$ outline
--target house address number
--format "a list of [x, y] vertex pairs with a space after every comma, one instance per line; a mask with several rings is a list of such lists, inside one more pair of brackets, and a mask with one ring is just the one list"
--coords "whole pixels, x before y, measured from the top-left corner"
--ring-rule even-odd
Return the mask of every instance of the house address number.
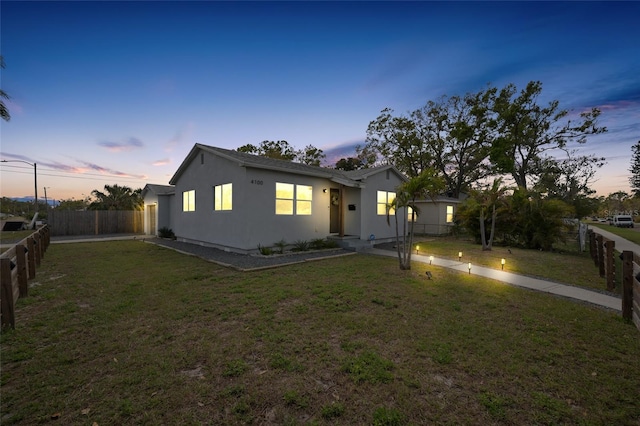
[[263, 185], [264, 182], [261, 180], [251, 180], [251, 184], [259, 185]]

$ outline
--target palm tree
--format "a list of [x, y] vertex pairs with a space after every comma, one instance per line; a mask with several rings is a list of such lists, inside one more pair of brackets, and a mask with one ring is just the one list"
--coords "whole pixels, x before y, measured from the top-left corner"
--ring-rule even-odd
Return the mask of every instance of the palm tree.
[[[419, 207], [418, 209], [416, 201], [429, 197], [432, 201], [445, 187], [445, 182], [432, 167], [423, 171], [417, 176], [401, 184], [397, 189], [395, 198], [387, 207], [387, 222], [390, 226], [390, 214], [395, 211], [396, 243], [400, 270], [411, 270], [411, 257], [414, 231], [413, 233], [413, 228], [416, 217], [420, 214]], [[411, 216], [410, 229], [407, 236], [407, 231], [408, 214], [402, 214], [403, 229], [402, 244], [400, 242], [399, 227], [397, 211], [403, 208], [411, 208]]]
[[143, 201], [141, 197], [141, 189], [132, 190], [130, 187], [116, 185], [105, 185], [104, 188], [105, 192], [94, 190], [90, 193], [95, 197], [95, 201], [90, 204], [88, 208], [90, 210], [141, 210], [143, 207]]
[[[6, 121], [9, 121], [11, 117], [9, 112], [5, 105], [3, 100], [1, 99], [5, 99], [9, 100], [10, 96], [5, 92], [1, 89], [0, 90], [0, 117]], [[5, 67], [3, 56], [0, 55], [0, 68], [4, 69]]]

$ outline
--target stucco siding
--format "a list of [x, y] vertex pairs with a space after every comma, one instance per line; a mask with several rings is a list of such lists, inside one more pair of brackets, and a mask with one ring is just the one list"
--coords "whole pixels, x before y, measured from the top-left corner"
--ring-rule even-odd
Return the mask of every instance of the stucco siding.
[[159, 195], [158, 198], [158, 203], [156, 211], [157, 217], [157, 229], [160, 229], [164, 227], [173, 230], [174, 226], [171, 220], [172, 218], [171, 214], [173, 204], [175, 200], [175, 195]]
[[[361, 217], [363, 213], [362, 208], [362, 200], [361, 196], [362, 190], [359, 188], [355, 188], [343, 187], [343, 200], [344, 206], [343, 210], [344, 218], [344, 234], [350, 236], [356, 236], [360, 237], [361, 225]], [[349, 210], [350, 205], [354, 206], [355, 210]]]
[[[396, 188], [401, 184], [402, 180], [395, 173], [383, 171], [367, 178], [365, 182], [366, 188], [362, 190], [362, 210], [361, 214], [362, 220], [360, 232], [360, 238], [366, 240], [373, 234], [376, 240], [393, 238], [396, 234], [395, 229], [395, 219], [390, 216], [390, 221], [391, 227], [387, 222], [386, 215], [377, 215], [377, 191], [396, 192]], [[397, 214], [404, 214], [400, 210]], [[398, 223], [402, 224], [402, 220]], [[399, 221], [402, 218], [398, 217]]]
[[[186, 168], [175, 185], [175, 200], [173, 204], [174, 232], [178, 238], [194, 241], [211, 242], [223, 246], [237, 247], [245, 234], [243, 226], [246, 221], [245, 195], [246, 187], [246, 169], [239, 167], [233, 162], [200, 150], [200, 152]], [[232, 211], [214, 211], [214, 186], [232, 183]], [[195, 190], [195, 211], [183, 211], [183, 192]]]
[[440, 201], [438, 200], [434, 202], [430, 201], [423, 201], [418, 204], [420, 210], [420, 214], [415, 222], [414, 231], [416, 233], [434, 235], [448, 234], [454, 223], [447, 223], [447, 206], [453, 206], [454, 217], [458, 207], [458, 201]]
[[[299, 240], [309, 241], [313, 239], [326, 238], [329, 234], [329, 194], [330, 182], [326, 179], [304, 176], [254, 168], [247, 168], [247, 177], [249, 182], [253, 182], [247, 193], [247, 221], [246, 225], [247, 237], [243, 244], [244, 250], [255, 250], [259, 244], [263, 246], [271, 246], [282, 239], [291, 244]], [[288, 184], [312, 186], [311, 215], [298, 215], [294, 207], [294, 214], [286, 215], [276, 214], [276, 182]], [[327, 189], [326, 194], [322, 189]]]

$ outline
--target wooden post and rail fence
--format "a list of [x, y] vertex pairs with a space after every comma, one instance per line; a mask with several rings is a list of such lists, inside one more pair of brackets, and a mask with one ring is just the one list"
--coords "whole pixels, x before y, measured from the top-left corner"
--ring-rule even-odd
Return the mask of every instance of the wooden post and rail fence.
[[2, 328], [7, 327], [15, 328], [15, 305], [18, 299], [28, 297], [28, 281], [36, 277], [36, 267], [40, 266], [41, 262], [50, 243], [50, 231], [48, 225], [39, 229], [4, 252], [0, 256], [0, 285], [1, 291], [0, 295], [1, 323]]
[[[622, 315], [625, 320], [632, 321], [640, 331], [640, 272], [635, 272], [640, 270], [640, 254], [625, 250], [621, 253], [620, 257], [622, 261]], [[588, 231], [590, 253], [596, 267], [598, 267], [600, 276], [606, 278], [607, 291], [614, 291], [615, 287], [616, 270], [615, 253], [615, 242], [591, 230]]]

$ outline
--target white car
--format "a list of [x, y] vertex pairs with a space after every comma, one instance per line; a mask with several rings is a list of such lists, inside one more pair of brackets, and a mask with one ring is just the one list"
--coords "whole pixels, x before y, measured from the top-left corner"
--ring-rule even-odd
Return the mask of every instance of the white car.
[[615, 215], [613, 218], [613, 225], [617, 227], [624, 227], [633, 228], [634, 224], [633, 219], [631, 215]]

